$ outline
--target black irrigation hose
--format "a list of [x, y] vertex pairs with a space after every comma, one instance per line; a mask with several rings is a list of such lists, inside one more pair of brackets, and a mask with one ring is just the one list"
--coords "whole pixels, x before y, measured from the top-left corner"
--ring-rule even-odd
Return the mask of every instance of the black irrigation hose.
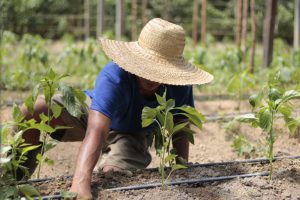
[[[209, 163], [195, 164], [191, 164], [187, 166], [188, 168], [191, 167], [193, 168], [198, 167], [203, 167], [216, 166], [233, 164], [250, 163], [265, 163], [269, 162], [269, 160], [265, 158], [260, 158], [258, 159], [252, 159], [238, 160], [234, 160], [221, 162]], [[70, 175], [68, 176], [53, 177], [37, 179], [32, 179], [25, 181], [19, 181], [18, 184], [19, 185], [23, 184], [32, 183], [44, 182], [56, 179], [57, 178], [71, 178], [72, 176]], [[300, 155], [296, 155], [298, 156], [288, 156], [274, 157], [274, 158], [273, 162], [278, 161], [276, 160], [291, 159], [300, 159]], [[157, 168], [146, 168], [145, 171], [156, 171], [159, 169]], [[167, 167], [164, 169], [168, 169], [171, 167]]]
[[[194, 95], [194, 99], [200, 101], [204, 101], [211, 100], [209, 101], [226, 100], [238, 100], [234, 97], [236, 96], [225, 94], [222, 94], [218, 95]], [[5, 99], [2, 103], [2, 105], [9, 107], [12, 107], [15, 103], [16, 105], [20, 105], [25, 101], [18, 99], [17, 100], [11, 101], [5, 101]], [[250, 95], [243, 95], [241, 100], [245, 100], [249, 98]]]
[[[231, 180], [237, 178], [243, 178], [259, 176], [268, 176], [270, 172], [259, 172], [255, 173], [243, 174], [237, 175], [225, 176], [211, 177], [195, 179], [190, 179], [175, 181], [165, 183], [166, 186], [183, 185], [183, 184], [192, 185], [198, 185], [200, 184], [221, 181]], [[105, 191], [125, 191], [132, 190], [149, 189], [159, 187], [163, 186], [162, 185], [161, 183], [152, 183], [154, 184], [136, 185], [132, 186], [120, 187], [115, 188], [105, 189]], [[49, 200], [47, 199], [58, 200], [63, 199], [63, 195], [51, 195], [49, 196], [44, 196], [40, 198], [43, 200]], [[39, 198], [37, 197], [33, 200], [38, 200]]]
[[[190, 179], [177, 181], [169, 182], [168, 182], [164, 184], [169, 186], [174, 185], [179, 185], [186, 184], [190, 185], [191, 184], [196, 184], [194, 185], [200, 184], [218, 181], [222, 181], [229, 180], [237, 178], [244, 178], [258, 176], [268, 176], [269, 174], [269, 172], [259, 172], [255, 173], [245, 174], [237, 175], [225, 176], [213, 177], [194, 179]], [[155, 183], [151, 184], [139, 185], [134, 186], [120, 187], [116, 188], [106, 189], [106, 191], [122, 191], [133, 190], [146, 189], [158, 187], [162, 186], [162, 184], [160, 183]]]
[[[187, 166], [188, 168], [201, 167], [208, 167], [212, 166], [229, 165], [235, 164], [250, 163], [267, 163], [270, 161], [266, 158], [259, 158], [257, 159], [251, 159], [239, 160], [235, 160], [220, 162], [208, 163], [194, 164], [190, 164]], [[274, 158], [273, 162], [278, 161], [276, 160], [291, 159], [300, 159], [300, 155], [296, 155], [298, 156], [286, 156], [274, 157]], [[144, 170], [151, 171], [157, 171], [157, 168], [147, 168]], [[166, 167], [166, 169], [170, 169], [170, 167]]]
[[41, 200], [39, 199], [46, 200], [61, 200], [65, 198], [61, 195], [59, 194], [57, 195], [53, 195], [45, 196], [32, 198], [35, 200]]

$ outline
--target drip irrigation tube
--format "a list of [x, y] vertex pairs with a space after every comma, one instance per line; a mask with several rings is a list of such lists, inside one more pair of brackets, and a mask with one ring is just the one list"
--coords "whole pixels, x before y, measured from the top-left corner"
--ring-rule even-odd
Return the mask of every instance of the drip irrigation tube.
[[[170, 186], [181, 185], [185, 184], [190, 185], [198, 185], [200, 184], [221, 181], [231, 180], [237, 178], [243, 178], [261, 176], [268, 176], [270, 172], [256, 172], [258, 173], [254, 173], [235, 175], [227, 176], [211, 177], [195, 179], [190, 179], [175, 181], [165, 183], [165, 185]], [[159, 187], [163, 186], [162, 185], [161, 183], [152, 183], [154, 184], [136, 185], [132, 186], [120, 187], [115, 188], [105, 189], [105, 191], [125, 191], [132, 190], [149, 189]], [[49, 199], [54, 200], [58, 200], [63, 199], [62, 195], [52, 195], [48, 196], [44, 196], [40, 198], [43, 200], [45, 200]], [[33, 199], [36, 200], [41, 199], [37, 197]]]
[[65, 198], [61, 195], [59, 194], [57, 195], [53, 195], [45, 196], [32, 198], [35, 200], [42, 200], [40, 199], [45, 200], [61, 200]]
[[[220, 162], [207, 163], [195, 164], [190, 164], [189, 163], [188, 168], [193, 167], [191, 168], [198, 167], [205, 167], [214, 166], [227, 165], [247, 163], [267, 163], [270, 161], [266, 158], [260, 158], [256, 159], [252, 159], [240, 160], [235, 160]], [[290, 156], [274, 157], [274, 158], [273, 162], [277, 161], [275, 160], [292, 159], [300, 159], [300, 155], [296, 155], [298, 156]], [[147, 168], [144, 170], [155, 171], [158, 169], [156, 168]], [[167, 169], [171, 168], [169, 167], [165, 168]]]
[[[205, 183], [213, 182], [217, 181], [221, 181], [230, 180], [236, 178], [244, 178], [258, 176], [268, 176], [269, 174], [269, 172], [259, 172], [255, 173], [246, 174], [236, 175], [226, 176], [212, 177], [196, 179], [191, 179], [176, 181], [171, 182], [167, 182], [165, 185], [171, 186], [172, 185], [179, 185], [186, 184], [190, 185], [191, 184], [195, 185]], [[139, 185], [134, 186], [120, 187], [116, 188], [106, 189], [106, 191], [122, 191], [133, 190], [146, 189], [158, 187], [162, 186], [162, 184], [160, 183], [155, 183], [151, 184]]]
[[[260, 158], [258, 159], [254, 159], [238, 160], [234, 160], [221, 162], [209, 163], [194, 164], [190, 164], [187, 166], [188, 168], [203, 167], [215, 166], [226, 165], [238, 164], [245, 163], [267, 163], [269, 162], [268, 159], [264, 158]], [[72, 178], [72, 176], [71, 175], [67, 176], [53, 177], [37, 179], [32, 179], [25, 181], [20, 181], [19, 180], [18, 185], [30, 183], [44, 182], [53, 180], [57, 178]], [[300, 159], [300, 155], [296, 155], [298, 156], [290, 156], [274, 157], [274, 163], [276, 160], [291, 159]], [[150, 171], [156, 171], [159, 169], [157, 168], [147, 168], [143, 170]], [[166, 167], [166, 169], [169, 169], [169, 167]]]
[[[235, 96], [226, 94], [223, 94], [219, 95], [194, 95], [194, 99], [200, 101], [206, 101], [210, 100], [210, 101], [227, 100], [233, 100], [238, 101]], [[15, 104], [18, 105], [20, 105], [25, 101], [21, 99], [18, 99], [14, 100], [5, 100], [1, 103], [6, 106], [11, 107]], [[243, 95], [241, 100], [246, 100], [248, 99], [250, 95]]]

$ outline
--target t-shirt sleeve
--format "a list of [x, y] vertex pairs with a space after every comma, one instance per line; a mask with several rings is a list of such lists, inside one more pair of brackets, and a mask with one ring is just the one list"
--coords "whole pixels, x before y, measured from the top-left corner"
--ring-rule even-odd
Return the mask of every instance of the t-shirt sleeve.
[[122, 89], [115, 79], [108, 74], [104, 72], [97, 77], [95, 87], [93, 91], [92, 103], [91, 104], [90, 109], [100, 112], [112, 120], [114, 115], [115, 117], [120, 112], [126, 109], [122, 109], [125, 105], [124, 98], [121, 97], [124, 97]]

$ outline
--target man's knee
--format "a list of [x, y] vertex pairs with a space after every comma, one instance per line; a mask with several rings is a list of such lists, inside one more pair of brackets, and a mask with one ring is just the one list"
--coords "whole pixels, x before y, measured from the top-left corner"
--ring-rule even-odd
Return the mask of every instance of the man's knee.
[[39, 115], [42, 113], [46, 114], [48, 109], [45, 101], [44, 96], [40, 95], [37, 98], [35, 103], [34, 104], [34, 108], [33, 113], [31, 113], [25, 104], [25, 103], [22, 105], [20, 109], [24, 116], [26, 120], [33, 118], [37, 121], [41, 120], [40, 119]]

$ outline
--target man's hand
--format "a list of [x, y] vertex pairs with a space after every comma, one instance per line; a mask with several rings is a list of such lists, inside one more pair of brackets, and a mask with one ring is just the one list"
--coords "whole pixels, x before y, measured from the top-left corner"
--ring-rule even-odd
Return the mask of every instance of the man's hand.
[[107, 117], [99, 112], [91, 110], [90, 109], [88, 121], [88, 125], [85, 137], [80, 147], [79, 152], [77, 159], [75, 171], [72, 184], [70, 191], [77, 193], [77, 199], [92, 199], [91, 189], [90, 184], [91, 184], [92, 172], [97, 162], [101, 152], [102, 146], [106, 139], [110, 129], [111, 124], [111, 120]]
[[80, 199], [91, 200], [93, 199], [91, 191], [90, 184], [83, 185], [76, 183], [75, 184], [73, 180], [72, 188], [71, 186], [70, 192], [73, 192], [77, 194], [76, 199]]

